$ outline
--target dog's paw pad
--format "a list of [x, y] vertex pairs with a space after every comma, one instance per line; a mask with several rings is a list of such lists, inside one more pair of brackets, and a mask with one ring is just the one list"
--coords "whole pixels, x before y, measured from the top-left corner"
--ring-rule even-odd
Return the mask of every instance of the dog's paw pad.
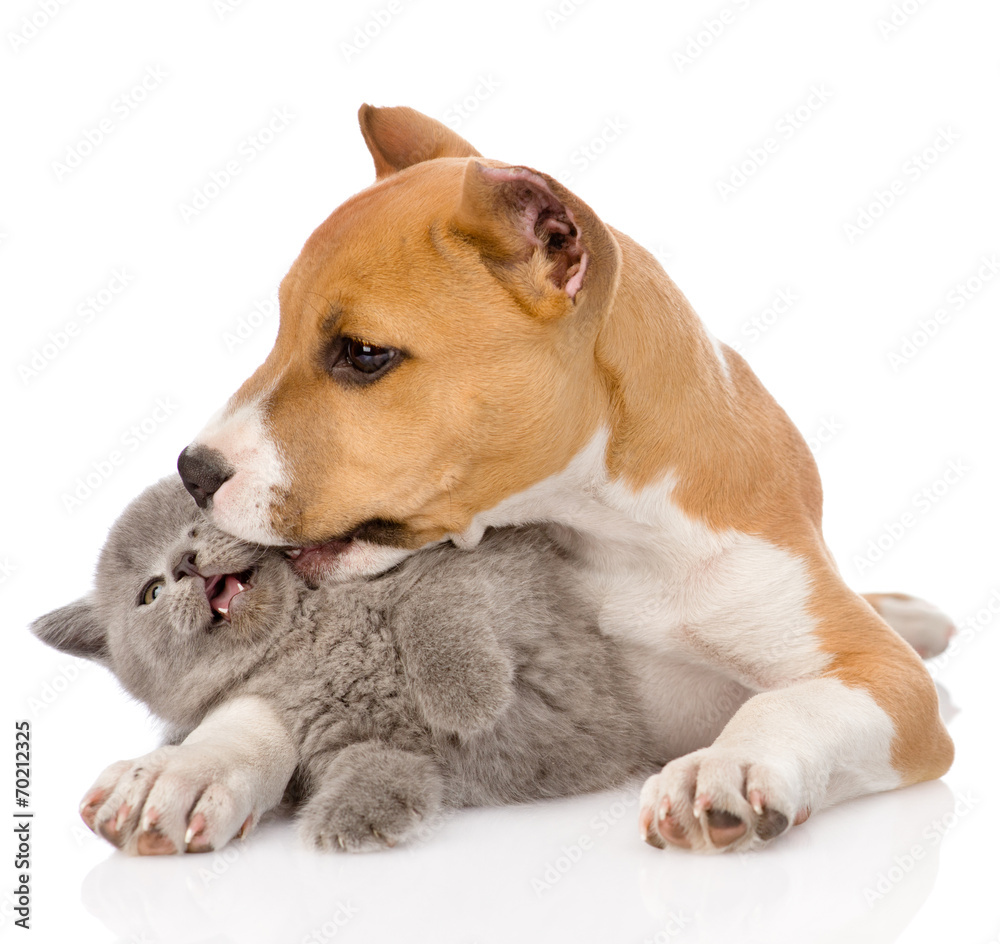
[[171, 839], [160, 832], [154, 825], [140, 833], [136, 840], [136, 850], [139, 855], [147, 856], [156, 855], [168, 855], [176, 853], [177, 849]]
[[769, 841], [779, 836], [786, 831], [789, 825], [789, 819], [779, 811], [765, 807], [763, 811], [758, 817], [755, 826], [755, 833], [762, 840]]
[[797, 792], [778, 775], [780, 770], [719, 749], [706, 748], [673, 761], [644, 784], [640, 805], [640, 833], [645, 841], [657, 847], [671, 845], [703, 852], [733, 851], [754, 848], [771, 841], [788, 830], [792, 814], [786, 810], [801, 809], [795, 824], [808, 817], [808, 810], [785, 800], [793, 798]]
[[710, 840], [715, 847], [722, 848], [729, 845], [744, 836], [747, 831], [747, 824], [742, 818], [725, 810], [709, 809], [705, 814]]

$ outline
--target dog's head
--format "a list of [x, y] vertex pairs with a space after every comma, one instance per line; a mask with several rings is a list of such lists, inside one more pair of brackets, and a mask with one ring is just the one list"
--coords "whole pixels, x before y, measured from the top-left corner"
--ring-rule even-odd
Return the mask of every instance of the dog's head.
[[472, 146], [449, 129], [411, 109], [362, 107], [358, 118], [378, 173], [376, 183], [344, 203], [312, 234], [280, 288], [280, 327], [271, 355], [179, 458], [179, 469], [187, 487], [220, 527], [246, 540], [278, 545], [322, 545], [328, 571], [376, 573], [420, 546], [467, 531], [475, 515], [561, 471], [597, 431], [606, 409], [594, 349], [600, 322], [616, 288], [620, 254], [611, 232], [583, 202], [545, 174], [481, 158]]

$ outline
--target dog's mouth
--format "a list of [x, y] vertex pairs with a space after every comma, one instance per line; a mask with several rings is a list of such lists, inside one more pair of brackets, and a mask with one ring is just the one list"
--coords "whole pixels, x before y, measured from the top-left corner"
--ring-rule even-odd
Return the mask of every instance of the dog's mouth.
[[245, 593], [253, 588], [251, 581], [253, 570], [247, 570], [239, 573], [227, 574], [219, 574], [205, 577], [205, 594], [213, 614], [213, 622], [217, 624], [221, 621], [231, 622], [233, 608], [241, 594]]
[[353, 545], [353, 538], [333, 540], [319, 544], [284, 549], [284, 555], [289, 561], [294, 572], [310, 586], [315, 585], [337, 569], [339, 561]]
[[292, 562], [294, 570], [302, 576], [311, 577], [325, 573], [335, 566], [338, 560], [359, 541], [383, 547], [394, 548], [405, 547], [406, 527], [399, 522], [377, 517], [365, 521], [345, 534], [320, 543], [283, 548], [284, 555]]
[[295, 568], [299, 569], [319, 563], [334, 560], [345, 552], [353, 543], [353, 537], [337, 539], [319, 544], [288, 548], [284, 549], [284, 556], [292, 561]]

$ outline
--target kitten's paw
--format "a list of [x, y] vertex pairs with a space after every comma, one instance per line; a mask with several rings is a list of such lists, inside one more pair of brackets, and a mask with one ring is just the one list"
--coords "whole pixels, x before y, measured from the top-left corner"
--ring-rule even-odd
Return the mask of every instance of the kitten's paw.
[[440, 775], [432, 761], [427, 757], [369, 742], [351, 746], [335, 756], [316, 791], [304, 806], [299, 819], [299, 833], [306, 843], [321, 850], [360, 852], [389, 848], [413, 838], [423, 820], [439, 809], [442, 795]]
[[640, 797], [640, 834], [645, 841], [659, 848], [671, 845], [700, 852], [741, 851], [760, 847], [781, 835], [792, 825], [798, 825], [808, 818], [809, 810], [800, 803], [796, 785], [789, 780], [780, 766], [755, 761], [711, 746], [669, 762], [661, 772], [646, 781]]
[[179, 745], [160, 748], [138, 759], [118, 762], [105, 770], [84, 797], [80, 811], [84, 822], [96, 833], [127, 853], [135, 855], [157, 855], [181, 852], [206, 852], [223, 846], [235, 835], [244, 835], [256, 821], [259, 812], [254, 810], [252, 794], [227, 777], [228, 769], [219, 757], [197, 746]]

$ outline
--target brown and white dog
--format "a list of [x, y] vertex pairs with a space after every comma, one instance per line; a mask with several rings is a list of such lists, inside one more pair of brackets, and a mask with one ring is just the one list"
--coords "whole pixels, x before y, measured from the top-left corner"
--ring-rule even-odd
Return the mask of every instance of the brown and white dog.
[[[954, 748], [939, 716], [936, 689], [913, 648], [843, 581], [821, 535], [821, 489], [815, 462], [802, 437], [737, 353], [714, 340], [651, 254], [601, 221], [584, 202], [546, 174], [486, 159], [448, 128], [410, 109], [361, 107], [359, 122], [377, 169], [377, 182], [339, 207], [311, 236], [280, 288], [280, 328], [272, 354], [178, 460], [184, 483], [220, 526], [245, 540], [300, 547], [299, 567], [314, 574], [349, 576], [383, 571], [417, 548], [447, 539], [471, 548], [489, 526], [554, 521], [586, 563], [604, 631], [633, 645], [648, 712], [668, 763], [642, 790], [640, 828], [646, 841], [708, 851], [758, 847], [815, 812], [845, 799], [939, 777], [950, 767]], [[931, 653], [944, 647], [948, 620], [923, 602], [889, 595], [869, 601]], [[264, 737], [266, 719], [246, 718], [239, 737]], [[226, 840], [240, 825], [218, 825], [217, 840]], [[234, 736], [230, 717], [218, 737]]]

